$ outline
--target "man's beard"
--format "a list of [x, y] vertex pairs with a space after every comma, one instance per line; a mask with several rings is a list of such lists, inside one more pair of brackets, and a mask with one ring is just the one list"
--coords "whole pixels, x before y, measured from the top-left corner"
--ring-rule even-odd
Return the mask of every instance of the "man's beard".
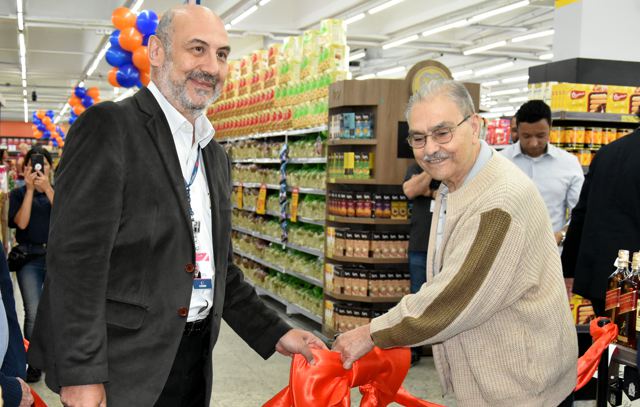
[[[176, 101], [184, 112], [189, 114], [194, 117], [205, 112], [208, 106], [218, 99], [221, 93], [221, 88], [218, 77], [201, 71], [192, 71], [188, 72], [184, 80], [172, 80], [170, 75], [173, 65], [169, 57], [161, 67], [159, 74], [159, 78], [160, 82], [159, 87], [168, 91], [172, 100]], [[187, 81], [191, 79], [211, 84], [214, 90], [213, 95], [201, 103], [197, 103], [190, 98], [187, 92], [186, 85]], [[207, 96], [208, 90], [196, 89], [195, 92], [200, 96]]]

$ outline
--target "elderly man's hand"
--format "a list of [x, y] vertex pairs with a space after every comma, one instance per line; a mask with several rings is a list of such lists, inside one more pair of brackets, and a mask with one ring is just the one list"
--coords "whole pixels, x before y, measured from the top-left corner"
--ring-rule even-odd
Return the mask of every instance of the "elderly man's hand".
[[299, 353], [303, 355], [311, 365], [313, 362], [313, 356], [311, 349], [317, 349], [326, 350], [328, 349], [324, 342], [311, 333], [300, 329], [292, 329], [280, 338], [280, 339], [276, 345], [276, 351], [286, 356]]
[[332, 350], [335, 351], [340, 352], [344, 369], [349, 370], [355, 361], [361, 358], [373, 349], [374, 344], [370, 334], [370, 325], [368, 324], [339, 335], [333, 346]]

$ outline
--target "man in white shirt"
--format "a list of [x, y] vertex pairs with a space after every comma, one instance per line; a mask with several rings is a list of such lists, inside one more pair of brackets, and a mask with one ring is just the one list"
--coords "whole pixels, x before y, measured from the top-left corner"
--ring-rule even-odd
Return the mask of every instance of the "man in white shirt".
[[583, 170], [577, 158], [564, 150], [549, 144], [549, 137], [552, 119], [550, 107], [541, 100], [531, 100], [521, 106], [515, 116], [519, 141], [501, 151], [504, 156], [510, 160], [532, 179], [542, 196], [547, 208], [551, 220], [556, 241], [559, 246], [563, 243], [566, 232], [571, 211], [578, 201], [584, 178]]

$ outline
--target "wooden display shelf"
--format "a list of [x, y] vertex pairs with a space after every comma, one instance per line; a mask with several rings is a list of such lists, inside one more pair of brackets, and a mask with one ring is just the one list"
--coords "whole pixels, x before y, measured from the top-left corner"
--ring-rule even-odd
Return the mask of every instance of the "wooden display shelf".
[[336, 215], [327, 215], [327, 221], [342, 223], [353, 224], [381, 225], [410, 225], [410, 220], [391, 219], [381, 218], [374, 218], [352, 217], [334, 216]]
[[376, 139], [333, 139], [327, 141], [327, 146], [339, 146], [360, 145], [377, 145], [378, 143]]
[[378, 258], [371, 258], [355, 257], [333, 256], [332, 257], [326, 256], [326, 260], [332, 260], [336, 261], [353, 263], [374, 264], [404, 264], [408, 263], [408, 259], [400, 259]]
[[325, 294], [329, 297], [339, 300], [345, 301], [367, 303], [396, 303], [400, 301], [403, 297], [372, 297], [354, 296], [341, 294], [325, 291]]

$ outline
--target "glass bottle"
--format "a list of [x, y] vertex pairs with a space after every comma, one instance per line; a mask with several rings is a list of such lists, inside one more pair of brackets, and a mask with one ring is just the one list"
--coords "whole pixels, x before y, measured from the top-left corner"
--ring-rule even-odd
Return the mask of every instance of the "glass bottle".
[[625, 279], [628, 273], [629, 273], [628, 268], [629, 254], [628, 250], [618, 250], [617, 267], [615, 271], [609, 276], [605, 300], [605, 315], [612, 322], [614, 322], [619, 304], [620, 290], [620, 282]]
[[628, 277], [620, 282], [620, 289], [619, 305], [615, 323], [618, 325], [619, 331], [617, 339], [618, 343], [633, 349], [636, 349], [636, 323], [637, 295], [640, 284], [639, 263], [640, 259], [638, 253], [634, 253], [632, 265], [632, 269]]

